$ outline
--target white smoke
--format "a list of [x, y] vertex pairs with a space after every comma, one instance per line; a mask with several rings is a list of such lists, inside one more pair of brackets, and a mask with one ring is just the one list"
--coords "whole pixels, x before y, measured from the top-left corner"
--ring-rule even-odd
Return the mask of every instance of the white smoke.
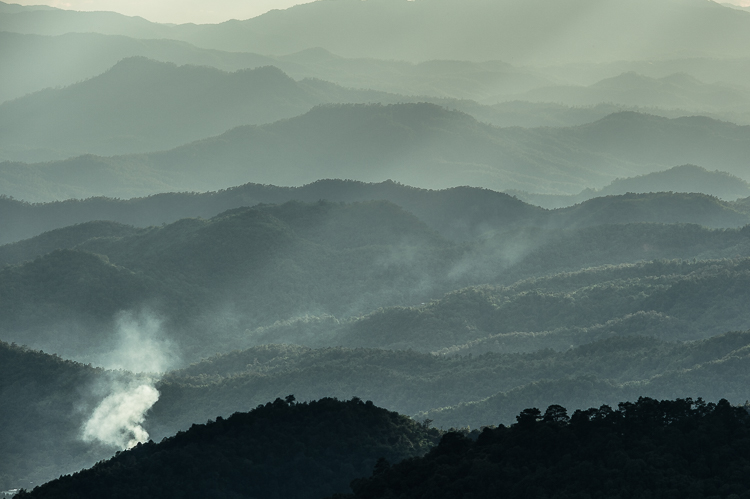
[[103, 367], [122, 371], [113, 375], [109, 382], [97, 390], [104, 397], [84, 424], [81, 437], [83, 441], [90, 443], [95, 442], [125, 450], [149, 439], [149, 433], [142, 427], [147, 411], [159, 400], [159, 393], [155, 386], [161, 374], [178, 360], [170, 343], [163, 334], [160, 320], [150, 313], [123, 312], [116, 319], [116, 328], [117, 338], [114, 348], [102, 358]]
[[118, 390], [104, 399], [94, 411], [91, 417], [84, 425], [82, 438], [86, 442], [98, 442], [107, 445], [124, 449], [128, 449], [149, 439], [148, 433], [141, 425], [145, 418], [145, 414], [159, 398], [159, 392], [149, 384], [141, 384]]

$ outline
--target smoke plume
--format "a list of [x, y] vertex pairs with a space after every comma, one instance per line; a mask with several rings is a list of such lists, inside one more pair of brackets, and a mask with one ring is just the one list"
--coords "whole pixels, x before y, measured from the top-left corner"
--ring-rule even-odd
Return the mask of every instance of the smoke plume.
[[83, 440], [87, 442], [98, 442], [107, 445], [124, 449], [130, 448], [141, 442], [147, 441], [149, 436], [147, 432], [141, 425], [145, 418], [145, 413], [159, 399], [159, 393], [154, 386], [147, 384], [141, 384], [118, 390], [105, 398], [94, 411], [91, 417], [85, 424], [83, 430]]
[[162, 373], [177, 361], [171, 346], [162, 331], [161, 323], [153, 314], [145, 312], [123, 312], [116, 319], [116, 341], [113, 349], [102, 358], [104, 367], [120, 371], [111, 375], [110, 381], [98, 388], [99, 396], [105, 396], [82, 427], [82, 440], [91, 443], [95, 442], [122, 449], [127, 449], [149, 439], [149, 433], [142, 427], [147, 411], [159, 400], [159, 393], [155, 386]]

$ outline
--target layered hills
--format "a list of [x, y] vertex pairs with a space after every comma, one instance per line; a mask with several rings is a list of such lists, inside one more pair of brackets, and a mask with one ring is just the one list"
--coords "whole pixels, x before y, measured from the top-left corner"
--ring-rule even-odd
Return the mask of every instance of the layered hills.
[[[743, 181], [725, 173], [710, 173], [693, 166], [631, 179], [623, 179], [612, 183], [624, 193], [582, 203], [578, 206], [552, 212], [529, 204], [507, 194], [480, 188], [462, 187], [434, 191], [412, 187], [390, 181], [371, 183], [328, 179], [297, 187], [251, 184], [205, 193], [166, 193], [131, 199], [94, 198], [35, 204], [0, 197], [3, 216], [0, 243], [9, 243], [76, 224], [105, 220], [143, 228], [193, 217], [210, 218], [229, 209], [265, 204], [281, 204], [294, 200], [313, 202], [324, 199], [336, 202], [361, 202], [375, 200], [387, 200], [403, 208], [450, 240], [469, 240], [498, 231], [527, 227], [566, 228], [587, 226], [605, 223], [633, 223], [640, 222], [701, 224], [715, 228], [738, 227], [747, 224], [747, 199], [729, 202], [701, 194], [685, 194], [694, 190], [717, 195], [742, 191]], [[102, 230], [101, 236], [113, 235], [106, 230], [121, 230], [116, 225], [102, 226], [94, 224], [76, 229], [65, 229], [65, 235], [49, 234], [43, 239], [1, 250], [3, 263], [19, 262], [42, 254], [59, 238], [65, 238], [91, 229]], [[536, 195], [514, 191], [517, 196], [539, 204], [562, 203], [573, 204], [573, 197]], [[651, 191], [653, 185], [674, 193], [623, 194], [635, 190]], [[58, 248], [74, 247], [73, 242], [62, 242]], [[596, 193], [587, 191], [579, 195], [585, 198]]]
[[[334, 327], [324, 322], [320, 328], [279, 327], [243, 333], [296, 317], [332, 315], [341, 319], [367, 314], [382, 306], [417, 305], [462, 287], [488, 283], [508, 285], [520, 279], [578, 270], [594, 265], [618, 264], [657, 259], [727, 258], [748, 257], [747, 229], [709, 229], [694, 225], [663, 225], [687, 219], [726, 228], [747, 223], [747, 214], [713, 198], [699, 195], [660, 194], [599, 198], [566, 210], [546, 212], [499, 193], [479, 191], [484, 199], [462, 189], [440, 193], [415, 190], [410, 208], [422, 214], [431, 212], [430, 226], [394, 203], [373, 201], [348, 204], [292, 202], [229, 210], [210, 219], [190, 218], [159, 227], [137, 228], [112, 223], [92, 222], [58, 230], [0, 248], [3, 282], [2, 334], [9, 340], [85, 359], [100, 359], [118, 335], [121, 313], [159, 316], [164, 335], [187, 360], [213, 353], [205, 332], [221, 337], [224, 348], [281, 341], [319, 346], [330, 345], [400, 347], [431, 351], [471, 342], [500, 332], [541, 331], [555, 327], [587, 327], [641, 311], [673, 313], [650, 302], [648, 296], [666, 291], [667, 280], [655, 287], [643, 287], [647, 275], [660, 276], [667, 267], [634, 269], [638, 290], [622, 292], [642, 297], [626, 306], [619, 304], [583, 305], [580, 323], [565, 298], [554, 293], [538, 299], [564, 307], [571, 322], [534, 316], [534, 324], [510, 321], [499, 302], [514, 308], [525, 301], [526, 292], [494, 291], [471, 306], [470, 310], [492, 310], [486, 324], [502, 323], [508, 330], [487, 329], [478, 314], [447, 321], [444, 328], [429, 317], [446, 306], [437, 301], [423, 309], [393, 309]], [[691, 316], [682, 317], [705, 334], [745, 328], [744, 315], [728, 315], [717, 323]], [[472, 325], [470, 336], [438, 338], [440, 330], [451, 331], [455, 321]], [[361, 193], [381, 189], [404, 195], [404, 187], [354, 185]], [[577, 304], [605, 296], [581, 288]], [[703, 267], [687, 267], [681, 269], [693, 283]], [[420, 339], [420, 318], [427, 320], [432, 336]], [[743, 265], [722, 270], [741, 282]], [[372, 329], [391, 332], [390, 339], [362, 332]], [[530, 304], [512, 313], [525, 318]], [[706, 297], [706, 311], [720, 297]], [[586, 311], [592, 306], [601, 312], [596, 318]], [[728, 285], [728, 290], [741, 289], [741, 285]], [[433, 210], [436, 203], [448, 211]], [[733, 303], [727, 295], [721, 303]]]
[[345, 178], [372, 182], [388, 179], [426, 188], [443, 188], [457, 184], [552, 193], [576, 193], [587, 187], [600, 187], [618, 178], [654, 172], [680, 164], [695, 164], [741, 176], [745, 174], [749, 128], [700, 117], [669, 119], [629, 112], [614, 114], [596, 122], [576, 127], [528, 129], [491, 127], [465, 115], [429, 103], [386, 105], [337, 105], [316, 107], [304, 115], [268, 125], [238, 127], [214, 138], [202, 140], [165, 152], [104, 158], [89, 155], [56, 162], [29, 164], [7, 162], [0, 164], [0, 190], [29, 201], [100, 195], [128, 197], [178, 190], [210, 190], [252, 182], [297, 186], [323, 178]]

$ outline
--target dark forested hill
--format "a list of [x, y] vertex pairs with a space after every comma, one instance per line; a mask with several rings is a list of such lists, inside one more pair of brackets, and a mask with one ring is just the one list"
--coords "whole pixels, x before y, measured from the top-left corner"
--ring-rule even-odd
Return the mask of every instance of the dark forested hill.
[[516, 415], [517, 422], [509, 428], [504, 426], [483, 429], [473, 440], [455, 432], [444, 435], [439, 445], [423, 458], [408, 460], [393, 466], [383, 465], [374, 470], [373, 477], [352, 482], [353, 495], [336, 497], [383, 498], [529, 497], [529, 494], [557, 498], [577, 497], [583, 494], [599, 497], [637, 497], [658, 496], [725, 497], [746, 495], [750, 489], [750, 479], [742, 470], [750, 461], [745, 445], [750, 435], [750, 418], [745, 407], [733, 407], [725, 400], [707, 404], [702, 400], [682, 399], [661, 401], [649, 398], [638, 398], [636, 402], [619, 403], [616, 409], [609, 406], [574, 411], [571, 415], [562, 405], [550, 405], [543, 414], [538, 408], [528, 408]]
[[151, 442], [137, 446], [91, 468], [46, 484], [28, 493], [20, 493], [17, 497], [134, 497], [181, 497], [197, 495], [204, 497], [266, 497], [317, 498], [338, 492], [346, 492], [351, 479], [368, 474], [380, 457], [392, 462], [422, 455], [435, 444], [440, 433], [396, 413], [376, 407], [357, 398], [344, 402], [328, 398], [306, 403], [295, 403], [293, 397], [259, 406], [251, 412], [234, 414], [198, 425], [156, 444]]
[[469, 115], [427, 103], [388, 105], [341, 105], [316, 107], [303, 116], [267, 125], [239, 127], [217, 137], [195, 142], [167, 152], [105, 158], [89, 155], [57, 162], [32, 164], [0, 163], [0, 191], [31, 201], [100, 195], [128, 197], [172, 190], [212, 190], [248, 182], [299, 185], [324, 178], [342, 178], [369, 181], [391, 179], [421, 187], [442, 188], [458, 185], [475, 185], [501, 190], [515, 189], [540, 192], [577, 193], [584, 188], [602, 186], [616, 178], [648, 173], [681, 164], [695, 164], [741, 176], [745, 174], [745, 159], [750, 153], [750, 129], [701, 117], [669, 119], [629, 112], [616, 114], [587, 125], [565, 128], [498, 128], [479, 123]]

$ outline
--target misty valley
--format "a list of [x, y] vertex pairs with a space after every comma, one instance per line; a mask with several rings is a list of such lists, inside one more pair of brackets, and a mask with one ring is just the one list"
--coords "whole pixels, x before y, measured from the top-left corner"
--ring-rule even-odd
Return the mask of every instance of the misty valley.
[[706, 0], [318, 0], [218, 24], [165, 24], [104, 10], [87, 12], [42, 5], [0, 4], [0, 497], [33, 498], [527, 498], [750, 498], [750, 8]]

